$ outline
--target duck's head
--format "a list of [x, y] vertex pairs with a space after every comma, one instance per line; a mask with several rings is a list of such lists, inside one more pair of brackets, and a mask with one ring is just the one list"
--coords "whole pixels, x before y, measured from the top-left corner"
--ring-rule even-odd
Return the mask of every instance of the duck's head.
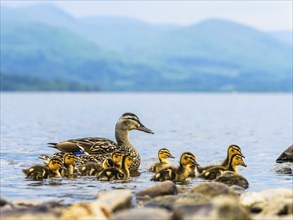
[[139, 130], [148, 133], [154, 134], [154, 132], [146, 127], [141, 123], [139, 119], [135, 114], [131, 113], [124, 113], [119, 119], [116, 125], [120, 130], [130, 131], [131, 130]]
[[48, 166], [50, 170], [55, 171], [59, 170], [61, 168], [62, 164], [62, 160], [58, 157], [52, 157], [49, 161]]
[[128, 155], [123, 155], [122, 158], [122, 166], [127, 169], [131, 166], [133, 162], [132, 158]]
[[230, 158], [234, 155], [236, 154], [240, 154], [244, 159], [246, 157], [242, 154], [241, 149], [239, 146], [235, 145], [230, 145], [228, 148], [227, 152], [228, 158]]
[[168, 158], [175, 158], [170, 152], [168, 149], [164, 148], [163, 148], [159, 150], [158, 153], [158, 157], [160, 161], [164, 160]]
[[231, 159], [231, 164], [234, 168], [235, 167], [239, 165], [246, 167], [248, 166], [244, 163], [243, 156], [240, 154], [236, 154], [232, 156]]
[[198, 166], [198, 162], [197, 164], [195, 156], [192, 153], [188, 152], [185, 152], [181, 155], [180, 160], [180, 165], [183, 166], [193, 167]]
[[116, 151], [112, 153], [112, 159], [115, 164], [121, 165], [123, 154], [120, 152]]
[[63, 161], [65, 165], [74, 165], [76, 161], [77, 158], [76, 155], [75, 155], [72, 153], [65, 153], [63, 157]]

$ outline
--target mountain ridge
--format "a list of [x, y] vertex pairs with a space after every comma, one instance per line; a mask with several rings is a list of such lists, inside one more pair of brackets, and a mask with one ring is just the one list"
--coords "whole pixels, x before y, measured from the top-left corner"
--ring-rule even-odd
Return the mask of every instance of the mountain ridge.
[[[97, 18], [76, 19], [61, 10], [54, 12], [54, 8], [48, 7], [43, 5], [38, 13], [32, 13], [37, 7], [31, 9], [27, 8], [25, 13], [21, 8], [17, 9], [19, 17], [13, 16], [14, 10], [8, 10], [1, 14], [1, 59], [1, 72], [5, 74], [20, 74], [30, 76], [60, 79], [70, 81], [78, 81], [84, 85], [104, 91], [292, 91], [292, 72], [292, 47], [284, 42], [269, 34], [239, 23], [217, 19], [209, 19], [190, 26], [154, 25], [138, 20], [130, 18], [120, 19], [116, 17], [109, 21], [109, 17]], [[49, 13], [57, 15], [53, 18], [48, 18]], [[38, 19], [42, 13], [48, 15]], [[31, 16], [23, 17], [29, 11]]]

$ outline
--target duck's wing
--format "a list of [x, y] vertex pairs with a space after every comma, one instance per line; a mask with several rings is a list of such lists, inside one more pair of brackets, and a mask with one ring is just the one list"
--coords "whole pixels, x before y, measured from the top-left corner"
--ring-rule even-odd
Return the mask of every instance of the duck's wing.
[[105, 138], [100, 138], [90, 137], [88, 138], [84, 138], [72, 139], [65, 141], [64, 141], [57, 143], [51, 143], [51, 147], [59, 149], [60, 151], [67, 152], [84, 152], [90, 154], [101, 154], [110, 153], [114, 151], [117, 147], [116, 143], [110, 140]]
[[216, 166], [216, 165], [212, 167], [203, 171], [199, 177], [202, 178], [210, 180], [215, 179], [220, 175], [221, 175], [222, 172], [226, 171], [226, 168], [221, 166]]

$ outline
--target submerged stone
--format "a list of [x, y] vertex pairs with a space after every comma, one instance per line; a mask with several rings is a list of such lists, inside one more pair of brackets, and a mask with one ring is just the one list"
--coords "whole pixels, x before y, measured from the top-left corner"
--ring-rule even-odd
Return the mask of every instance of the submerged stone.
[[177, 188], [175, 183], [171, 181], [164, 181], [154, 186], [147, 188], [136, 193], [137, 198], [146, 197], [146, 196], [152, 198], [157, 196], [168, 195], [175, 195], [178, 193]]
[[277, 163], [292, 162], [293, 162], [293, 144], [287, 148], [276, 160]]
[[134, 219], [138, 220], [171, 220], [171, 214], [164, 209], [158, 208], [135, 208], [133, 209], [129, 209], [118, 212], [113, 215], [110, 219], [113, 220], [130, 220]]

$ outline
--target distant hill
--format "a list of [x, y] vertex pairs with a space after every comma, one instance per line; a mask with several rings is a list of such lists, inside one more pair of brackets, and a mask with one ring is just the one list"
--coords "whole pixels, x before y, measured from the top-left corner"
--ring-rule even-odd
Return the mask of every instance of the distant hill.
[[290, 45], [291, 47], [293, 43], [292, 44], [293, 38], [293, 32], [291, 31], [273, 31], [275, 32], [270, 32], [270, 34], [278, 40], [279, 40]]
[[[10, 88], [17, 90], [24, 90], [19, 84], [19, 80], [28, 79], [27, 89], [30, 85], [35, 89], [48, 88], [47, 84], [57, 83], [55, 89], [64, 90], [66, 84], [73, 91], [75, 85], [77, 90], [126, 91], [292, 91], [292, 46], [282, 38], [274, 33], [265, 33], [247, 26], [225, 20], [211, 19], [187, 27], [159, 25], [152, 25], [135, 19], [111, 17], [92, 17], [80, 19], [75, 19], [56, 7], [41, 4], [24, 8], [13, 9], [5, 7], [1, 8], [1, 71], [4, 75], [3, 80], [9, 79]], [[38, 86], [33, 86], [33, 78]]]

